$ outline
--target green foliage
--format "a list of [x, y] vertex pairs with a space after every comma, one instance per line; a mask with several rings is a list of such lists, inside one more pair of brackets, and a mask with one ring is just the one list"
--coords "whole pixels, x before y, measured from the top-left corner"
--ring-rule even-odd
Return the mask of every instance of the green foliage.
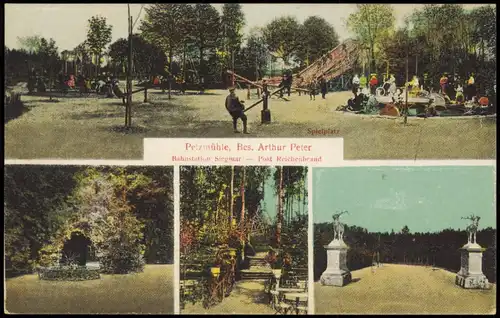
[[155, 167], [108, 168], [104, 167], [89, 168], [65, 166], [7, 166], [5, 170], [4, 205], [6, 268], [13, 272], [30, 272], [34, 266], [44, 267], [57, 265], [61, 261], [64, 244], [77, 232], [91, 240], [94, 248], [105, 265], [102, 267], [109, 272], [124, 272], [140, 270], [143, 265], [143, 259], [150, 263], [171, 263], [173, 259], [173, 223], [172, 168], [159, 169]]
[[84, 266], [57, 266], [59, 267], [43, 268], [39, 269], [38, 271], [40, 279], [44, 280], [59, 281], [80, 281], [100, 279], [99, 269], [90, 269]]
[[41, 247], [50, 240], [52, 235], [64, 222], [70, 212], [64, 207], [64, 199], [69, 195], [75, 184], [72, 175], [78, 168], [69, 166], [60, 167], [50, 166], [35, 166], [13, 165], [4, 167], [4, 205], [5, 247], [6, 267], [18, 271], [30, 271]]
[[241, 4], [237, 3], [225, 3], [222, 8], [221, 25], [220, 29], [223, 36], [223, 40], [225, 43], [229, 52], [235, 52], [239, 50], [242, 43], [243, 37], [242, 30], [245, 25], [245, 19], [244, 14], [241, 7]]
[[129, 175], [125, 173], [124, 169], [118, 168], [114, 171], [106, 175], [94, 168], [88, 168], [82, 175], [77, 177], [80, 181], [80, 186], [75, 190], [74, 198], [77, 202], [81, 221], [89, 224], [90, 230], [90, 239], [96, 246], [103, 271], [110, 273], [125, 273], [143, 270], [144, 245], [140, 243], [143, 238], [143, 225], [134, 215], [127, 199], [127, 193], [136, 189], [149, 181], [145, 176], [139, 174], [135, 175]]
[[235, 72], [247, 78], [253, 78], [257, 79], [257, 75], [260, 79], [266, 70], [268, 58], [268, 53], [266, 45], [259, 29], [255, 29], [246, 37], [246, 46], [241, 48], [240, 53], [235, 58]]
[[268, 48], [273, 54], [276, 57], [282, 59], [286, 66], [289, 64], [290, 60], [300, 47], [303, 40], [301, 32], [301, 25], [295, 17], [287, 16], [276, 18], [263, 28], [263, 36]]
[[170, 58], [182, 48], [186, 36], [190, 33], [191, 29], [189, 19], [192, 15], [192, 6], [188, 4], [158, 4], [149, 5], [145, 7], [145, 18], [139, 28], [142, 32], [142, 36], [150, 43], [154, 43], [163, 50], [164, 53], [169, 52]]
[[24, 50], [31, 54], [37, 54], [39, 50], [41, 45], [41, 41], [42, 37], [38, 35], [33, 35], [35, 36], [17, 37], [18, 42], [20, 45], [22, 50]]
[[297, 52], [296, 56], [298, 60], [302, 65], [311, 63], [318, 59], [330, 51], [339, 44], [338, 35], [332, 25], [322, 18], [317, 16], [309, 16], [304, 22], [301, 27], [302, 40], [301, 45]]
[[372, 68], [372, 72], [375, 71], [375, 62], [379, 48], [380, 41], [384, 38], [388, 37], [394, 31], [395, 21], [394, 11], [391, 5], [387, 4], [357, 4], [358, 11], [352, 14], [348, 18], [347, 25], [348, 29], [354, 33], [364, 48], [368, 49], [370, 53], [370, 67]]
[[111, 42], [112, 38], [112, 26], [108, 25], [105, 17], [97, 16], [92, 16], [88, 21], [89, 25], [87, 35], [87, 43], [92, 53], [96, 54], [100, 57], [101, 54], [107, 45]]
[[307, 215], [304, 216], [299, 216], [291, 220], [287, 226], [282, 233], [282, 249], [283, 255], [288, 254], [291, 259], [291, 268], [308, 268], [308, 219]]
[[13, 272], [30, 272], [32, 269], [33, 263], [31, 259], [31, 251], [29, 239], [23, 236], [24, 228], [21, 221], [15, 217], [19, 214], [6, 206], [4, 206], [4, 221], [11, 221], [5, 225], [4, 241], [5, 251], [5, 265], [7, 269]]

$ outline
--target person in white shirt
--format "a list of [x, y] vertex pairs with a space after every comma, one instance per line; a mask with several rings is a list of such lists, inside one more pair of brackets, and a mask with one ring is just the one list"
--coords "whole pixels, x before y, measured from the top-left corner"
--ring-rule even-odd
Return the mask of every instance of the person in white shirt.
[[360, 80], [357, 74], [355, 74], [353, 79], [352, 82], [352, 91], [355, 96], [357, 96], [359, 90], [360, 84]]
[[389, 93], [392, 97], [393, 96], [396, 94], [396, 82], [395, 78], [393, 74], [392, 73], [388, 81], [389, 85]]
[[463, 88], [459, 83], [456, 89], [456, 95], [455, 99], [457, 103], [463, 103], [465, 99], [464, 96], [463, 92]]

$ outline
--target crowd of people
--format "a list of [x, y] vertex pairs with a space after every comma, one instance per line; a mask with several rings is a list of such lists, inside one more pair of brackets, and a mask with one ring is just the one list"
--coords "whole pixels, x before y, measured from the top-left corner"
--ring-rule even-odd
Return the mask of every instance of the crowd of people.
[[[60, 71], [57, 75], [53, 84], [53, 88], [60, 90], [62, 92], [67, 92], [70, 90], [78, 90], [80, 94], [87, 94], [93, 92], [100, 94], [104, 94], [108, 97], [114, 97], [119, 80], [116, 77], [109, 74], [103, 73], [99, 76], [92, 78], [87, 77], [83, 72], [80, 72], [76, 78], [74, 74], [66, 74]], [[33, 69], [28, 80], [28, 90], [30, 93], [35, 91], [40, 92], [46, 92], [47, 88], [51, 85], [48, 75], [46, 73], [39, 74]]]
[[[479, 93], [476, 87], [476, 83], [474, 78], [474, 74], [470, 74], [466, 82], [456, 75], [452, 77], [447, 73], [444, 72], [439, 82], [440, 92], [448, 104], [453, 101], [459, 105], [466, 102], [485, 103], [485, 99]], [[366, 76], [355, 74], [352, 80], [352, 91], [355, 97], [359, 94], [368, 95], [377, 95], [377, 90], [379, 87], [379, 82], [376, 74], [370, 74], [369, 81]], [[408, 91], [411, 96], [426, 96], [433, 91], [427, 72], [425, 73], [422, 82], [416, 74], [404, 86]], [[387, 78], [385, 78], [381, 87], [384, 95], [394, 96], [398, 91], [394, 74], [392, 74]], [[496, 85], [493, 85], [494, 92], [496, 95]], [[398, 90], [401, 94], [404, 88]], [[486, 104], [482, 106], [488, 106]]]

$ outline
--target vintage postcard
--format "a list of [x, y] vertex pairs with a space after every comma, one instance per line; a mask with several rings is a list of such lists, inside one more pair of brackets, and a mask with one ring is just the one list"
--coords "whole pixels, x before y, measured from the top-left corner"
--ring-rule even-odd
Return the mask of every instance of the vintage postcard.
[[4, 228], [5, 250], [5, 312], [13, 314], [112, 314], [119, 313], [174, 314], [174, 268], [173, 167], [111, 166], [75, 166], [67, 165], [6, 165], [4, 171]]
[[193, 137], [204, 138], [291, 137], [344, 137], [345, 159], [495, 159], [496, 152], [496, 5], [478, 4], [228, 4], [10, 4], [5, 5], [5, 113], [5, 156], [10, 159], [142, 159], [144, 138]]
[[309, 253], [308, 236], [309, 221], [308, 207], [307, 168], [298, 166], [181, 166], [180, 174], [180, 313], [185, 314], [307, 314], [309, 310], [308, 257]]
[[312, 202], [314, 226], [314, 291], [315, 313], [320, 314], [496, 314], [496, 237], [495, 168], [491, 166], [418, 166], [314, 168]]

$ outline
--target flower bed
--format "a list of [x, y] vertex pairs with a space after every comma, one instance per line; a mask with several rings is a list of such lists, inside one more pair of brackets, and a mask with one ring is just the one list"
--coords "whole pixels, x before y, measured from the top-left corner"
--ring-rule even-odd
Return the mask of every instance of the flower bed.
[[38, 275], [41, 280], [62, 281], [79, 281], [100, 279], [100, 273], [98, 268], [88, 268], [85, 266], [60, 266], [54, 267], [42, 268], [38, 270]]

